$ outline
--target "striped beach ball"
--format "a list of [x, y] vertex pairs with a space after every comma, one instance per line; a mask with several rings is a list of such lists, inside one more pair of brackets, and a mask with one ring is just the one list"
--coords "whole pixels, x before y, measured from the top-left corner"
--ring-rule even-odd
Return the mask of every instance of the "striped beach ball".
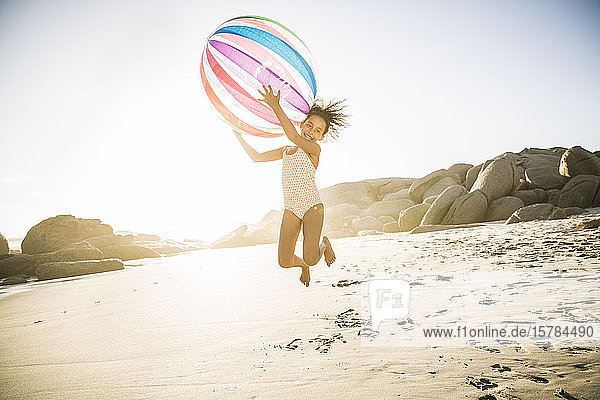
[[299, 125], [312, 105], [317, 92], [317, 82], [314, 61], [307, 47], [298, 36], [281, 24], [267, 18], [255, 16], [242, 16], [224, 22], [208, 38], [203, 52], [200, 70], [203, 87], [210, 101], [220, 116], [236, 130], [260, 137], [275, 137], [283, 135], [283, 131], [277, 118], [269, 106], [256, 100], [262, 98], [258, 91], [264, 85], [271, 85], [275, 93], [280, 90], [280, 104], [288, 117], [294, 124]]

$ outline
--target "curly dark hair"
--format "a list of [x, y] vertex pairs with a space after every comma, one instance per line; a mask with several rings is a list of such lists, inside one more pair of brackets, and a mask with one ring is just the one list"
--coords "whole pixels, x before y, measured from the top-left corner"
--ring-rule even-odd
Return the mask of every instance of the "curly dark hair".
[[349, 115], [345, 113], [346, 105], [346, 99], [338, 100], [333, 100], [325, 105], [322, 99], [318, 98], [312, 105], [303, 122], [305, 122], [310, 116], [315, 115], [323, 118], [326, 124], [324, 135], [329, 133], [329, 135], [337, 138], [339, 135], [339, 131], [344, 128], [349, 126], [348, 121]]

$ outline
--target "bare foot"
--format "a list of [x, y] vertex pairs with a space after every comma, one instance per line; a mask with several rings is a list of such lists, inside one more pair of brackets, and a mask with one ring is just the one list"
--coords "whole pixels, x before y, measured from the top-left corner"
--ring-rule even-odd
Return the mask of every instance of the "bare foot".
[[323, 239], [322, 239], [325, 244], [324, 258], [328, 267], [335, 261], [335, 254], [329, 240], [326, 236], [323, 236]]
[[310, 278], [310, 271], [309, 267], [302, 267], [302, 272], [300, 277], [300, 281], [307, 287], [309, 286]]

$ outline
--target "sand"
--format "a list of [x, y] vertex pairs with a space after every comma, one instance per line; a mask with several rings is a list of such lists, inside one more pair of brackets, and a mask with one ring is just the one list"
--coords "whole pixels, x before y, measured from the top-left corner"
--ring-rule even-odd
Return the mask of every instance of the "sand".
[[[300, 269], [281, 269], [276, 262], [276, 245], [200, 251], [175, 256], [128, 262], [125, 270], [17, 286], [0, 299], [0, 398], [21, 399], [201, 399], [224, 398], [257, 399], [391, 399], [513, 399], [600, 398], [600, 357], [597, 337], [565, 342], [558, 340], [503, 340], [480, 338], [474, 340], [424, 339], [422, 329], [440, 326], [499, 324], [590, 324], [600, 329], [600, 229], [576, 230], [580, 217], [565, 220], [532, 222], [510, 225], [491, 223], [480, 227], [414, 235], [399, 233], [331, 240], [338, 259], [329, 270], [323, 261], [313, 268], [309, 289], [299, 284]], [[409, 314], [403, 319], [383, 321], [378, 332], [371, 331], [366, 294], [367, 282], [373, 278], [402, 279], [411, 283]]]

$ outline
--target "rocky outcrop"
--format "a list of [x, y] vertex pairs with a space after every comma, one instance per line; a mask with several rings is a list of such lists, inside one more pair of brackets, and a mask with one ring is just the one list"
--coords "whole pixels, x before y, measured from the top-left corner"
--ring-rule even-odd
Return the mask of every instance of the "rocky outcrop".
[[417, 227], [410, 231], [410, 234], [427, 233], [447, 230], [463, 228], [471, 228], [475, 227], [484, 226], [481, 224], [461, 224], [457, 225], [425, 225]]
[[40, 280], [44, 280], [68, 277], [105, 272], [124, 269], [123, 264], [121, 260], [113, 259], [103, 259], [105, 260], [85, 261], [61, 262], [51, 262], [42, 264], [35, 268], [34, 275]]
[[104, 224], [98, 219], [87, 219], [77, 218], [71, 215], [59, 215], [42, 221], [30, 229], [22, 242], [21, 246], [23, 254], [34, 254], [51, 252], [62, 248], [70, 244], [75, 243], [88, 238], [113, 234], [112, 228], [108, 225]]
[[580, 146], [576, 146], [570, 148], [564, 152], [560, 161], [560, 165], [559, 170], [560, 174], [571, 178], [580, 175], [591, 175], [600, 176], [600, 159], [597, 155], [586, 150]]
[[513, 193], [512, 196], [520, 198], [523, 202], [525, 206], [538, 203], [542, 203], [547, 202], [548, 198], [547, 192], [541, 189], [534, 189], [532, 190], [518, 190]]
[[457, 174], [460, 178], [459, 182], [456, 183], [463, 183], [466, 179], [467, 173], [473, 166], [472, 164], [462, 163], [457, 163], [448, 168], [447, 171], [452, 174]]
[[351, 227], [354, 231], [369, 230], [374, 230], [381, 231], [383, 228], [383, 223], [373, 216], [367, 216], [354, 219], [351, 223]]
[[478, 222], [482, 222], [485, 218], [487, 207], [487, 199], [484, 193], [480, 190], [475, 190], [458, 198], [452, 205], [441, 223], [444, 225], [453, 225], [468, 224]]
[[407, 188], [405, 188], [392, 193], [389, 193], [384, 195], [382, 200], [385, 201], [395, 200], [406, 199], [410, 199]]
[[383, 225], [383, 227], [382, 231], [386, 233], [393, 233], [400, 232], [400, 230], [397, 222], [393, 221], [395, 222], [388, 222]]
[[488, 203], [513, 192], [519, 183], [520, 176], [516, 165], [508, 157], [503, 157], [490, 162], [479, 174], [471, 189], [471, 192], [479, 190], [486, 196]]
[[422, 202], [425, 193], [427, 189], [440, 180], [444, 178], [448, 177], [452, 178], [455, 183], [460, 182], [460, 177], [454, 173], [450, 173], [446, 170], [440, 169], [429, 174], [424, 177], [416, 180], [412, 183], [409, 189], [409, 195], [414, 202], [418, 203]]
[[568, 178], [559, 174], [558, 169], [550, 169], [541, 167], [539, 168], [529, 168], [524, 170], [526, 181], [531, 184], [535, 188], [539, 188], [547, 190], [554, 189], [561, 189], [565, 185], [568, 180]]
[[351, 203], [355, 204], [361, 207], [365, 207], [373, 203], [374, 199], [369, 191], [370, 185], [366, 182], [355, 182], [351, 183], [341, 183], [320, 190], [320, 197], [325, 207], [335, 206], [336, 204]]
[[0, 255], [7, 254], [9, 254], [9, 247], [7, 239], [0, 233]]
[[471, 189], [479, 174], [483, 166], [483, 164], [479, 164], [479, 165], [473, 167], [468, 170], [466, 176], [465, 180], [464, 185], [467, 190]]
[[520, 198], [512, 196], [506, 196], [495, 200], [489, 203], [487, 211], [485, 221], [494, 221], [505, 220], [509, 218], [515, 211], [525, 206], [524, 202]]
[[570, 180], [562, 189], [558, 202], [558, 207], [578, 207], [585, 208], [599, 206], [600, 204], [600, 177], [593, 175], [578, 175]]
[[413, 205], [413, 201], [406, 199], [400, 199], [402, 200], [383, 201], [379, 201], [374, 203], [362, 212], [362, 215], [378, 217], [383, 215], [387, 215], [391, 216], [397, 221], [400, 212], [405, 209]]
[[541, 203], [539, 204], [535, 204], [523, 207], [516, 211], [507, 219], [506, 223], [509, 224], [522, 222], [536, 220], [545, 220], [549, 218], [553, 211], [554, 207], [551, 203]]
[[446, 189], [451, 186], [459, 184], [460, 180], [456, 179], [457, 176], [451, 176], [453, 177], [448, 176], [441, 179], [429, 187], [423, 194], [423, 198], [427, 198], [433, 196], [438, 196]]
[[448, 212], [453, 203], [460, 197], [466, 194], [467, 190], [461, 185], [452, 185], [444, 190], [435, 200], [428, 209], [424, 215], [420, 224], [421, 225], [435, 225], [440, 224]]
[[399, 217], [398, 223], [397, 223], [399, 230], [403, 232], [411, 230], [419, 225], [423, 217], [431, 205], [427, 203], [421, 203], [408, 208], [403, 211], [402, 212]]

